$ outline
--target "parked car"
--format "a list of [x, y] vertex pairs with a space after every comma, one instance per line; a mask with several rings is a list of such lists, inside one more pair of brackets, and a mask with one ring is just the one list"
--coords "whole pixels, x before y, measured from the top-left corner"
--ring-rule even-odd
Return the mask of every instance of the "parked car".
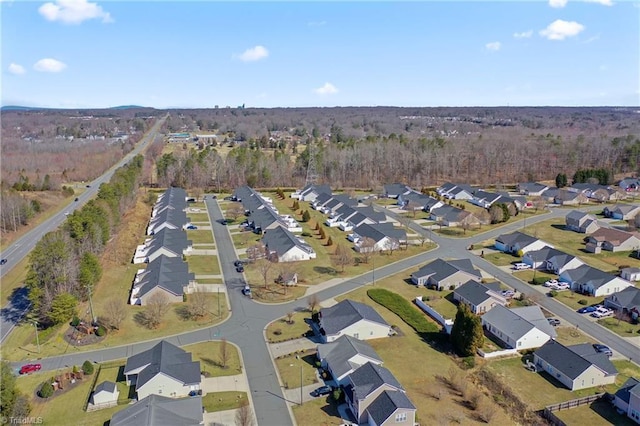
[[226, 201], [231, 201], [233, 200], [231, 196], [226, 196], [228, 197], [224, 197], [223, 200]]
[[560, 325], [561, 323], [561, 321], [559, 319], [555, 318], [547, 318], [547, 320], [549, 323], [551, 325], [555, 327]]
[[243, 265], [240, 265], [236, 267], [236, 271], [239, 273], [243, 273], [244, 272], [244, 268]]
[[606, 354], [610, 358], [613, 354], [612, 350], [607, 346], [602, 344], [593, 344], [593, 348], [598, 352]]
[[76, 197], [74, 200], [75, 202], [79, 201], [79, 198]]
[[581, 308], [576, 312], [583, 314], [586, 313], [591, 313], [596, 311], [598, 307], [594, 306], [586, 306]]
[[330, 394], [334, 390], [329, 386], [321, 386], [310, 393], [311, 396], [316, 397]]
[[531, 267], [531, 266], [525, 263], [519, 262], [520, 263], [516, 263], [513, 265], [513, 269], [517, 270], [530, 269]]
[[198, 227], [194, 225], [190, 225], [185, 228], [188, 230], [197, 230], [198, 228]]
[[86, 185], [86, 188], [90, 188], [92, 186], [90, 185]]
[[245, 285], [245, 286], [242, 290], [243, 295], [250, 297], [251, 295], [251, 290], [249, 286], [247, 285]]
[[554, 288], [558, 285], [558, 281], [554, 279], [547, 280], [544, 284], [545, 287]]
[[599, 318], [603, 318], [608, 317], [613, 315], [613, 311], [609, 309], [603, 307], [599, 307], [592, 313], [591, 314], [592, 317]]
[[27, 365], [23, 365], [19, 371], [19, 374], [27, 374], [41, 370], [41, 364], [25, 364]]
[[570, 284], [565, 282], [558, 282], [558, 283], [555, 287], [556, 290], [567, 290], [570, 288]]
[[65, 216], [69, 216], [70, 214], [69, 210], [68, 212], [67, 210], [64, 214]]
[[0, 265], [2, 265], [6, 264], [8, 260], [5, 258], [4, 258], [0, 260]]
[[235, 260], [233, 264], [234, 264], [235, 267], [239, 267], [244, 265], [245, 263], [245, 261], [238, 259], [236, 260]]
[[514, 297], [515, 296], [515, 292], [512, 290], [503, 290], [501, 293], [502, 296], [509, 299]]

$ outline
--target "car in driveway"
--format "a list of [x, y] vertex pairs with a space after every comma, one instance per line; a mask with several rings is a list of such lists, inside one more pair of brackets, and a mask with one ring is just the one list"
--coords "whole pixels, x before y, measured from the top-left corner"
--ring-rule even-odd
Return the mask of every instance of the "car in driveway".
[[26, 364], [21, 367], [19, 371], [19, 374], [24, 375], [22, 374], [27, 374], [41, 370], [41, 364]]
[[244, 266], [242, 265], [238, 265], [240, 266], [236, 266], [236, 271], [239, 273], [243, 273], [244, 271]]
[[551, 325], [555, 327], [560, 325], [561, 323], [561, 321], [559, 319], [555, 318], [547, 318], [548, 323]]
[[577, 310], [577, 312], [582, 314], [587, 313], [591, 313], [596, 311], [598, 307], [594, 306], [586, 306]]
[[7, 263], [9, 261], [5, 258], [4, 258], [0, 260], [0, 265], [3, 265]]
[[322, 386], [312, 391], [310, 394], [312, 397], [316, 397], [320, 396], [327, 395], [333, 392], [333, 389], [329, 386]]
[[554, 279], [547, 280], [544, 284], [545, 287], [554, 288], [558, 285], [558, 281]]
[[531, 267], [531, 266], [525, 263], [520, 262], [513, 264], [513, 270], [519, 270], [530, 269]]
[[511, 290], [503, 290], [502, 292], [501, 290], [501, 295], [506, 298], [509, 299], [515, 297], [515, 291]]
[[591, 313], [591, 316], [597, 318], [603, 318], [611, 316], [614, 314], [613, 310], [608, 309], [603, 307], [598, 307], [595, 311]]
[[188, 230], [197, 230], [198, 228], [198, 227], [194, 225], [190, 225], [185, 228]]
[[611, 357], [613, 354], [612, 350], [607, 346], [602, 344], [596, 344], [598, 343], [594, 344], [593, 343], [593, 347], [597, 352], [602, 353], [603, 353], [609, 357]]

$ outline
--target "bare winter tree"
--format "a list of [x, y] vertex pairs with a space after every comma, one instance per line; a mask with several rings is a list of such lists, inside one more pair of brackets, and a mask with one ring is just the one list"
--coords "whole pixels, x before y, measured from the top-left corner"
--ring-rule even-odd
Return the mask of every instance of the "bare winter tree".
[[240, 407], [237, 410], [235, 416], [235, 422], [236, 426], [253, 426], [254, 424], [253, 415], [248, 401], [245, 397], [241, 403]]
[[104, 325], [112, 329], [118, 330], [121, 324], [126, 318], [128, 313], [126, 304], [124, 300], [120, 297], [113, 297], [106, 301], [104, 307], [104, 315], [100, 318]]
[[359, 245], [360, 250], [359, 253], [362, 261], [366, 264], [368, 264], [370, 259], [374, 252], [375, 242], [371, 237], [365, 237], [360, 240]]
[[263, 280], [263, 284], [265, 289], [267, 289], [270, 276], [274, 263], [267, 259], [263, 258], [257, 260], [254, 264], [256, 269], [259, 273]]
[[230, 218], [235, 222], [238, 218], [244, 215], [244, 208], [241, 203], [232, 203], [226, 211], [226, 215]]
[[295, 314], [293, 311], [288, 311], [286, 315], [287, 319], [287, 323], [291, 325], [293, 323], [292, 319]]
[[166, 313], [168, 312], [170, 305], [168, 297], [161, 293], [156, 293], [151, 296], [142, 314], [143, 325], [147, 326], [148, 328], [155, 329], [161, 324]]
[[266, 247], [260, 242], [247, 248], [247, 252], [246, 250], [248, 260], [252, 263], [260, 259], [264, 259], [266, 254]]
[[226, 370], [229, 359], [230, 354], [228, 345], [227, 341], [224, 337], [220, 343], [219, 351], [220, 365], [224, 370], [225, 368]]
[[337, 245], [337, 246], [333, 256], [332, 257], [332, 263], [340, 268], [343, 273], [346, 266], [353, 264], [353, 255], [350, 249], [342, 244]]
[[319, 306], [319, 300], [317, 294], [311, 294], [307, 299], [307, 304], [310, 312], [313, 314], [318, 306]]
[[205, 293], [199, 289], [187, 296], [187, 300], [186, 311], [189, 317], [194, 320], [197, 320], [204, 317], [209, 313], [208, 308], [207, 297]]
[[387, 238], [383, 245], [383, 249], [390, 255], [392, 255], [394, 251], [400, 247], [399, 240], [396, 238]]

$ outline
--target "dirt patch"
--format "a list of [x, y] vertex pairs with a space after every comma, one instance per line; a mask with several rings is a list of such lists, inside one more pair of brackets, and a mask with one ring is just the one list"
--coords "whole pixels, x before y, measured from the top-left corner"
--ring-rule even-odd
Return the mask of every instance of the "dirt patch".
[[80, 333], [74, 326], [70, 326], [64, 334], [64, 340], [71, 345], [76, 347], [89, 345], [97, 343], [105, 339], [106, 333], [102, 336], [98, 336], [94, 333], [88, 334]]

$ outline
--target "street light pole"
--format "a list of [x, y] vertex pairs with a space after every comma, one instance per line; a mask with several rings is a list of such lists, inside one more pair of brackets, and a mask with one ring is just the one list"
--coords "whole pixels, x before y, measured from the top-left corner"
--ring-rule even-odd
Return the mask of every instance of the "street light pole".
[[372, 286], [375, 286], [375, 261], [374, 257], [375, 255], [375, 251], [371, 258], [372, 260]]
[[299, 405], [302, 405], [303, 401], [303, 365], [301, 361], [302, 361], [299, 355], [296, 355], [296, 359], [298, 359], [300, 363], [300, 400]]
[[220, 288], [218, 285], [217, 290], [217, 294], [218, 312], [218, 318], [220, 318]]

